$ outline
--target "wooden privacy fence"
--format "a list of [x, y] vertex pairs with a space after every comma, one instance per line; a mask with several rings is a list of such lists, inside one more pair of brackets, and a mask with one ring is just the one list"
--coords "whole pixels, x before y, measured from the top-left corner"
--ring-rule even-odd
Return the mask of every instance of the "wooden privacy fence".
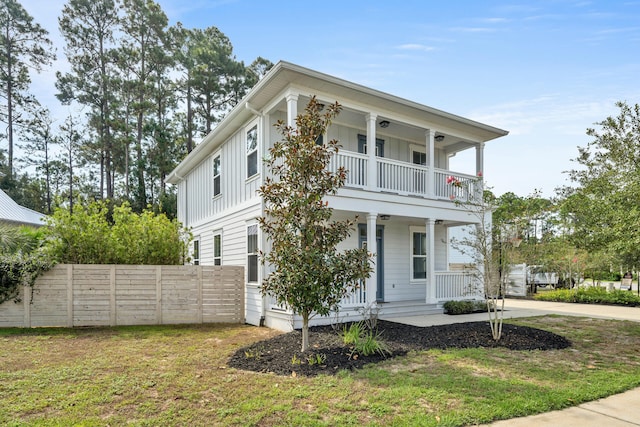
[[21, 303], [8, 301], [0, 305], [0, 327], [45, 327], [104, 326], [194, 323], [244, 323], [244, 267], [228, 266], [166, 266], [144, 265], [70, 265], [60, 264], [38, 278], [32, 293], [30, 288], [23, 288]]

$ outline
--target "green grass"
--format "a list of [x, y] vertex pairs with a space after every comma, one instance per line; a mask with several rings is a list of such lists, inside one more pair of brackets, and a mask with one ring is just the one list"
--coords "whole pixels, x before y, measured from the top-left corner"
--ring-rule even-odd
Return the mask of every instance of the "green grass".
[[563, 408], [640, 386], [640, 323], [546, 315], [538, 318], [517, 319], [514, 323], [550, 330], [572, 339], [573, 347], [556, 351], [511, 351], [503, 349], [436, 350], [416, 352], [353, 372], [340, 372], [336, 376], [304, 377], [285, 377], [241, 371], [226, 367], [226, 359], [240, 347], [277, 334], [267, 329], [244, 326], [201, 325], [70, 329], [0, 329], [0, 426], [99, 426], [128, 424], [133, 426], [236, 425], [286, 426], [363, 425], [460, 426], [533, 414]]

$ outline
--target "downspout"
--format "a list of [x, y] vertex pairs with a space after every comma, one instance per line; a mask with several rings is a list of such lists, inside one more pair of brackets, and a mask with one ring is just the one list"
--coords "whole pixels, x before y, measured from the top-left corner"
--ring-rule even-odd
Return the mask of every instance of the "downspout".
[[[266, 318], [267, 298], [264, 294], [261, 299], [261, 316], [259, 320], [259, 327], [265, 327]], [[251, 106], [249, 102], [245, 102], [245, 108], [252, 113], [258, 117], [262, 121], [264, 117], [262, 113]], [[260, 123], [260, 131], [263, 137], [259, 139], [259, 148], [258, 152], [263, 154], [264, 140], [264, 123]], [[262, 282], [264, 270], [264, 265], [260, 272], [260, 283]], [[265, 212], [264, 211], [264, 203], [261, 198], [261, 213]], [[261, 176], [263, 179], [265, 171], [263, 163], [261, 172]], [[260, 231], [261, 243], [265, 242], [262, 237], [263, 237]]]

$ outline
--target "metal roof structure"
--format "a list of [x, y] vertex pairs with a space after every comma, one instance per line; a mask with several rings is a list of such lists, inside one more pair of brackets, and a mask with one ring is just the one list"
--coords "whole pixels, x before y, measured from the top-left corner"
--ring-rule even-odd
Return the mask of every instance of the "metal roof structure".
[[39, 227], [45, 225], [44, 219], [45, 215], [17, 204], [14, 200], [9, 197], [5, 192], [0, 189], [0, 223], [7, 223], [15, 225], [26, 225]]

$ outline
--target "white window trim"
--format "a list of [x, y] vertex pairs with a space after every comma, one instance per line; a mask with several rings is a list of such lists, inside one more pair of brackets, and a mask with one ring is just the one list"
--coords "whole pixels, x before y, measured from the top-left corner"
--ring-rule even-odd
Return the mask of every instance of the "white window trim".
[[[217, 264], [221, 266], [223, 265], [223, 234], [222, 230], [217, 230], [213, 232], [213, 266], [217, 265], [216, 263], [216, 259], [220, 259], [220, 264]], [[220, 239], [220, 253], [218, 257], [216, 257], [215, 249], [215, 240], [218, 235]]]
[[[195, 236], [192, 242], [192, 252], [191, 250], [192, 258], [192, 264], [195, 265], [200, 265], [201, 263], [201, 258], [202, 252], [201, 241], [200, 236]], [[198, 248], [198, 256], [196, 259], [195, 252], [196, 244]]]
[[[427, 155], [426, 147], [423, 145], [410, 144], [409, 147], [408, 160], [411, 164], [413, 161], [413, 152], [419, 152], [423, 154]], [[427, 162], [428, 164], [428, 160], [427, 158]]]
[[[259, 258], [257, 258], [256, 273], [257, 276], [256, 281], [249, 281], [249, 255], [254, 255], [258, 257], [258, 250], [254, 253], [249, 253], [248, 241], [249, 235], [249, 228], [255, 225], [256, 229], [256, 246], [260, 245], [260, 228], [257, 222], [253, 221], [246, 223], [246, 246], [245, 250], [246, 258], [246, 282], [254, 284], [259, 283], [261, 278], [260, 269], [260, 262]], [[255, 249], [259, 250], [258, 247]]]
[[[213, 177], [212, 176], [213, 194], [213, 199], [216, 199], [221, 197], [223, 192], [222, 189], [222, 160], [221, 151], [217, 151], [212, 157], [212, 165], [211, 165]], [[217, 194], [215, 194], [215, 180], [216, 176], [214, 173], [215, 158], [220, 158], [220, 172], [218, 175], [218, 177], [220, 181], [220, 192]]]
[[[425, 227], [413, 226], [409, 226], [409, 267], [410, 275], [409, 279], [411, 284], [426, 284], [427, 278], [420, 278], [418, 279], [414, 278], [413, 263], [414, 259], [413, 250], [413, 237], [414, 233], [419, 233], [428, 234]], [[426, 255], [428, 265], [428, 258], [430, 255], [428, 252]]]
[[[246, 182], [250, 181], [254, 179], [260, 175], [260, 159], [259, 152], [261, 144], [260, 143], [260, 127], [257, 121], [256, 121], [245, 128], [244, 137], [245, 159], [245, 164], [246, 172], [245, 170]], [[248, 151], [247, 142], [247, 134], [255, 128], [256, 130], [256, 147], [253, 151]], [[248, 159], [250, 155], [256, 152], [256, 173], [249, 176], [248, 163]]]

